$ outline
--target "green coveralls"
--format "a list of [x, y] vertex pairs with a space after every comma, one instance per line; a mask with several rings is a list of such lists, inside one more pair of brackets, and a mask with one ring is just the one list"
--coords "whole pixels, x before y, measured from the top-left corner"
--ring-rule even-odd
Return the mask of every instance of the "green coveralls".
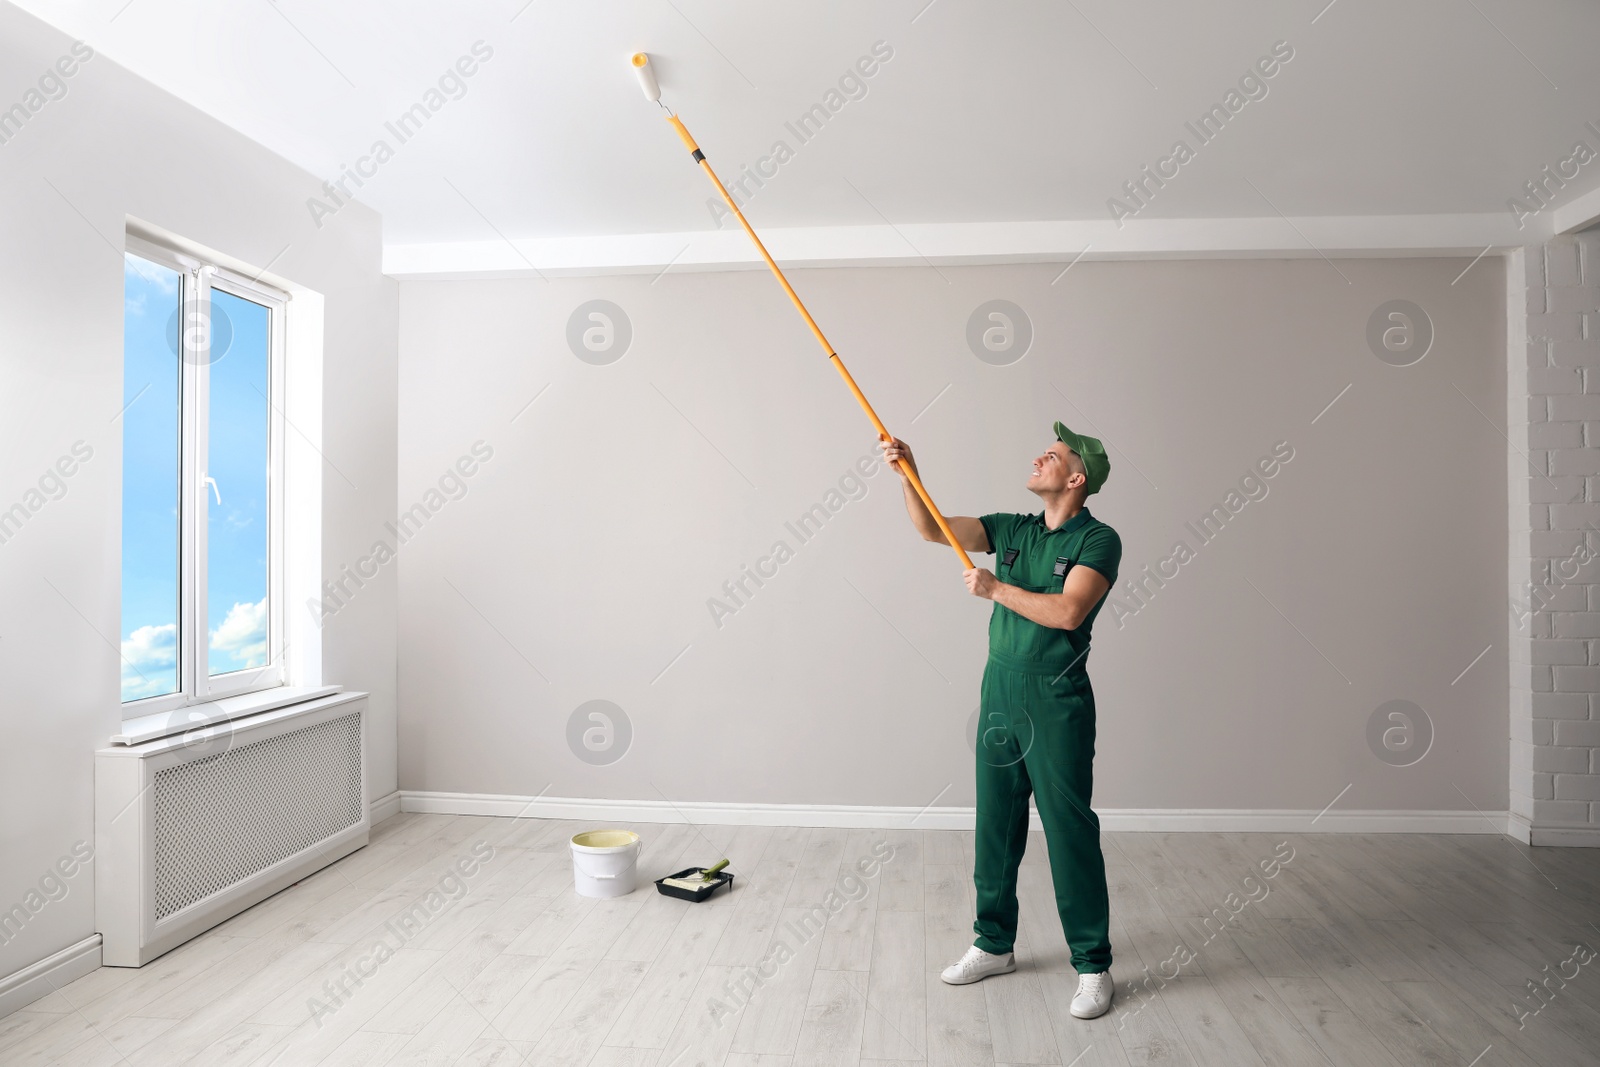
[[[1091, 627], [1104, 597], [1074, 631], [1038, 625], [996, 602], [990, 619], [990, 652], [983, 676], [976, 752], [977, 812], [975, 845], [976, 945], [988, 953], [1012, 952], [1017, 928], [1017, 871], [1027, 842], [1030, 792], [1034, 797], [1046, 839], [1058, 911], [1075, 970], [1083, 974], [1104, 971], [1110, 967], [1109, 906], [1098, 818], [1090, 808], [1095, 734], [1095, 704], [1086, 669]], [[1119, 535], [1084, 509], [1053, 531], [1046, 528], [1043, 515], [996, 513], [980, 517], [996, 557], [995, 572], [1000, 581], [1036, 593], [1060, 593], [1071, 566], [1090, 566], [1114, 584], [1122, 550]]]

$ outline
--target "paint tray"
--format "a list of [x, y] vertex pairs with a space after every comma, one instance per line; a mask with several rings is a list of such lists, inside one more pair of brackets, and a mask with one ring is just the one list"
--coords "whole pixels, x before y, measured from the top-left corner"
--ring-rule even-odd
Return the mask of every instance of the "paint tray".
[[693, 902], [701, 902], [707, 899], [718, 889], [725, 885], [731, 886], [734, 876], [726, 870], [720, 871], [701, 887], [693, 890], [667, 884], [667, 878], [681, 879], [703, 874], [704, 868], [692, 867], [654, 881], [661, 894]]

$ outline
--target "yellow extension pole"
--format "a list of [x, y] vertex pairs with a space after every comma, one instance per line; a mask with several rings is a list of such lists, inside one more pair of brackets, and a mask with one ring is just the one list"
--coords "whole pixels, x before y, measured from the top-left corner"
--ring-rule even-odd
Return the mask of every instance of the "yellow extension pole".
[[[883, 424], [845, 366], [712, 168], [690, 134], [677, 116], [669, 113], [667, 117], [695, 161], [699, 164], [740, 223], [824, 351], [883, 440], [892, 440], [893, 436]], [[904, 474], [966, 569], [972, 569], [974, 565], [920, 480], [915, 470], [897, 460], [896, 465]]]

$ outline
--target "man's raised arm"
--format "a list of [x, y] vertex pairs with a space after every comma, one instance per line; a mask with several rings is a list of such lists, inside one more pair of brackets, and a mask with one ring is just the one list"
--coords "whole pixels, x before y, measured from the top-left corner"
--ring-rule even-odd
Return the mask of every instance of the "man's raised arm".
[[[900, 438], [879, 442], [885, 459], [900, 476], [908, 513], [915, 528], [925, 540], [940, 544], [948, 544], [945, 536], [904, 473], [894, 462], [898, 460], [916, 470], [916, 465], [908, 446]], [[987, 534], [980, 520], [974, 517], [946, 515], [945, 519], [965, 550], [980, 552], [992, 552]]]

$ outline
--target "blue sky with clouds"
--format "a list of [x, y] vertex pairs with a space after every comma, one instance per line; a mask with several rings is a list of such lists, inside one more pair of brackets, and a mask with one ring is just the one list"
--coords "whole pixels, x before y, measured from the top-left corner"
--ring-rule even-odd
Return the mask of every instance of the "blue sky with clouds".
[[[181, 304], [181, 277], [177, 272], [129, 255], [125, 271], [125, 338], [123, 504], [122, 697], [124, 701], [176, 692], [179, 609], [179, 408], [183, 362], [176, 353], [175, 315]], [[213, 290], [213, 337], [218, 349], [210, 366], [210, 441], [206, 466], [214, 485], [208, 485], [207, 659], [212, 676], [267, 663], [268, 495], [268, 311], [263, 306]]]

